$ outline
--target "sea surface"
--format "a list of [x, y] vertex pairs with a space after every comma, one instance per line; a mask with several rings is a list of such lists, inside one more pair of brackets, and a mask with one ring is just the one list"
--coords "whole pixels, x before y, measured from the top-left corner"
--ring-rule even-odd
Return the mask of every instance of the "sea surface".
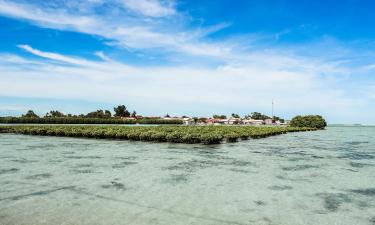
[[169, 144], [70, 138], [30, 136], [10, 134], [0, 134], [0, 225], [45, 225], [123, 225], [186, 225], [257, 224], [278, 225], [375, 225], [375, 127], [354, 126], [352, 127], [329, 127], [323, 131], [292, 133], [261, 139], [243, 141], [236, 143], [209, 146], [201, 145]]

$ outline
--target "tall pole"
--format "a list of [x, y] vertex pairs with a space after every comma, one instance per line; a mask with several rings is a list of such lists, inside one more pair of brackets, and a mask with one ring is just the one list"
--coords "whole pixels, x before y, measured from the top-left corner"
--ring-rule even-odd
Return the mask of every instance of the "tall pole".
[[274, 118], [274, 99], [272, 99], [272, 121]]

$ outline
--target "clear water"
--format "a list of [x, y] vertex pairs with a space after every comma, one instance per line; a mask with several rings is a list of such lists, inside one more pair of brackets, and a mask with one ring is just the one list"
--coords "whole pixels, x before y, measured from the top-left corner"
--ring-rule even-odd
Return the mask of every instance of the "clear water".
[[217, 224], [268, 224], [289, 225], [306, 224], [375, 225], [375, 127], [331, 127], [324, 131], [287, 134], [264, 139], [243, 141], [238, 143], [213, 146], [151, 143], [30, 136], [0, 134], [0, 225], [17, 224], [65, 224], [79, 225], [142, 224], [184, 224], [210, 225]]

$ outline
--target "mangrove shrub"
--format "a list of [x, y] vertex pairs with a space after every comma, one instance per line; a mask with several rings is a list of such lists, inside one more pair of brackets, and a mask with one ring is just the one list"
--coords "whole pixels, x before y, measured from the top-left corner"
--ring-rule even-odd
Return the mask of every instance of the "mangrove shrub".
[[326, 121], [325, 120], [322, 116], [318, 115], [309, 115], [305, 116], [297, 116], [292, 119], [290, 123], [290, 126], [295, 127], [307, 127], [319, 129], [324, 129], [327, 125]]
[[0, 133], [10, 133], [34, 135], [71, 137], [100, 138], [139, 141], [165, 142], [193, 144], [195, 143], [210, 144], [218, 144], [224, 142], [235, 142], [250, 138], [262, 138], [289, 132], [293, 132], [315, 130], [314, 128], [298, 127], [265, 127], [243, 126], [156, 126], [50, 126], [46, 125], [30, 126], [22, 126], [0, 126]]

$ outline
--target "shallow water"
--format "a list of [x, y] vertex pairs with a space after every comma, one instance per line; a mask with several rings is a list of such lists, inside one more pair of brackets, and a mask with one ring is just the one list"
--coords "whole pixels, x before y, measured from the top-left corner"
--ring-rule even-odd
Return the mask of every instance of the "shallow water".
[[0, 225], [46, 224], [99, 225], [120, 224], [200, 224], [268, 224], [289, 225], [310, 224], [375, 225], [375, 127], [330, 127], [324, 131], [285, 134], [264, 139], [251, 140], [214, 146], [154, 143], [30, 136], [7, 134], [0, 134]]

